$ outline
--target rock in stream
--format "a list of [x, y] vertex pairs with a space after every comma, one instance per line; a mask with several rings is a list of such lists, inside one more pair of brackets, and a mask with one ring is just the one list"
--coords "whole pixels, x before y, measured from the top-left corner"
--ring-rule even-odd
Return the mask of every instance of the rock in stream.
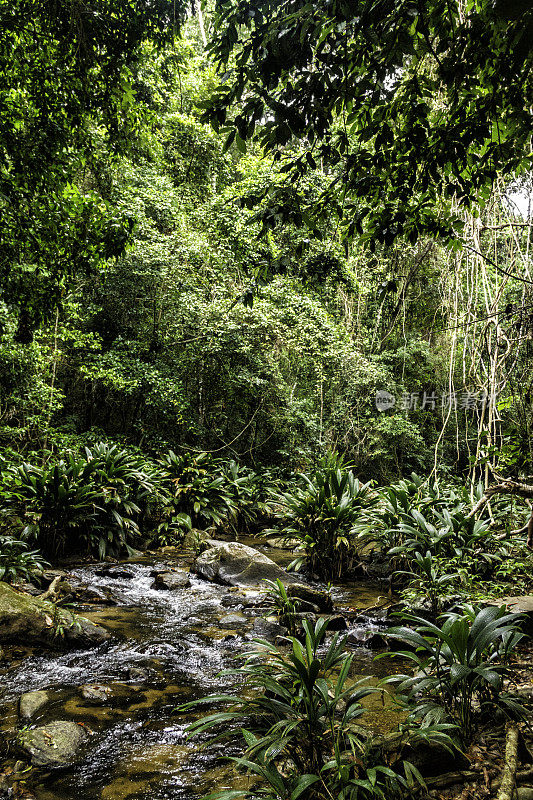
[[28, 644], [42, 644], [54, 647], [70, 647], [88, 648], [101, 644], [109, 639], [109, 635], [104, 628], [53, 604], [18, 592], [5, 583], [0, 581], [0, 642]]
[[25, 755], [30, 757], [33, 766], [51, 769], [63, 769], [76, 763], [89, 736], [84, 727], [72, 721], [56, 721], [43, 726], [28, 730], [21, 731], [18, 741], [19, 746]]
[[285, 584], [297, 583], [297, 580], [264, 554], [246, 545], [236, 542], [226, 542], [210, 540], [211, 547], [204, 551], [195, 561], [194, 568], [196, 573], [207, 580], [233, 586], [258, 586], [264, 579], [274, 580], [279, 579]]

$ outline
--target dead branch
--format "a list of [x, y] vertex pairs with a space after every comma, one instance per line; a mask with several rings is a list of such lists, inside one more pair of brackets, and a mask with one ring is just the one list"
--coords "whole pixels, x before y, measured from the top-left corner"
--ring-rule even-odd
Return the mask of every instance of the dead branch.
[[504, 767], [502, 771], [500, 788], [497, 796], [497, 800], [512, 800], [516, 783], [516, 779], [518, 760], [517, 756], [518, 742], [518, 727], [516, 723], [510, 722], [507, 726]]
[[[533, 485], [521, 482], [510, 480], [504, 480], [487, 488], [483, 496], [468, 514], [468, 518], [474, 516], [486, 505], [490, 498], [498, 494], [507, 494], [520, 497], [527, 500], [533, 497]], [[528, 535], [527, 540], [527, 546], [533, 550], [533, 509], [527, 522], [522, 528], [511, 531], [511, 535], [517, 535], [527, 531]]]
[[45, 592], [38, 596], [38, 600], [50, 600], [55, 601], [59, 595], [58, 586], [63, 577], [59, 575], [53, 579], [48, 588]]

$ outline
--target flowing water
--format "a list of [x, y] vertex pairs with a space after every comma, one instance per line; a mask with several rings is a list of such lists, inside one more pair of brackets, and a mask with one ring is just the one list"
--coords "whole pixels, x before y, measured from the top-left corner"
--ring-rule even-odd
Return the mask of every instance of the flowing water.
[[[18, 725], [16, 703], [21, 693], [42, 688], [49, 691], [49, 702], [30, 723], [40, 725], [58, 719], [76, 720], [93, 732], [84, 760], [67, 771], [43, 776], [30, 787], [39, 800], [76, 800], [81, 797], [91, 800], [176, 800], [199, 797], [210, 791], [235, 787], [240, 780], [219, 756], [228, 754], [227, 745], [208, 745], [200, 748], [200, 742], [187, 739], [185, 728], [199, 712], [180, 712], [179, 705], [230, 686], [230, 678], [219, 676], [220, 671], [235, 666], [235, 658], [249, 647], [254, 636], [262, 635], [261, 625], [265, 609], [260, 606], [261, 594], [251, 590], [245, 594], [192, 577], [190, 588], [171, 591], [152, 589], [154, 570], [165, 571], [170, 561], [153, 559], [125, 565], [132, 577], [109, 578], [96, 575], [102, 565], [85, 566], [71, 572], [92, 588], [111, 588], [117, 606], [80, 613], [96, 622], [100, 622], [115, 634], [112, 641], [94, 650], [31, 655], [0, 676], [3, 727]], [[138, 694], [127, 707], [92, 706], [83, 701], [78, 687], [96, 682], [103, 685], [118, 682], [134, 687]], [[367, 675], [374, 682], [390, 670], [390, 664], [373, 661], [373, 653], [364, 646], [364, 639], [375, 626], [369, 619], [352, 626], [353, 635], [361, 637], [361, 645], [354, 645], [354, 678]], [[377, 589], [361, 584], [356, 587], [333, 587], [336, 608], [364, 608], [376, 603]], [[392, 704], [371, 697], [367, 725], [382, 730], [392, 727], [397, 718]], [[282, 563], [287, 553], [268, 553]]]

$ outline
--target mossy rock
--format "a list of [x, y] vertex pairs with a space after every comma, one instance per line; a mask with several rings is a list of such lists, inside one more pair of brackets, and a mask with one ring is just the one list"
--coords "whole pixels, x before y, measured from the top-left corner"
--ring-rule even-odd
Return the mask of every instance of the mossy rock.
[[87, 648], [103, 644], [109, 637], [108, 632], [103, 628], [49, 602], [16, 591], [6, 583], [0, 581], [0, 642], [47, 645], [56, 648], [65, 648], [70, 647]]
[[23, 753], [31, 759], [31, 764], [36, 767], [41, 767], [49, 769], [64, 769], [79, 761], [80, 752], [88, 739], [88, 733], [83, 727], [73, 721], [56, 721], [49, 724], [20, 732], [18, 740], [18, 744]]

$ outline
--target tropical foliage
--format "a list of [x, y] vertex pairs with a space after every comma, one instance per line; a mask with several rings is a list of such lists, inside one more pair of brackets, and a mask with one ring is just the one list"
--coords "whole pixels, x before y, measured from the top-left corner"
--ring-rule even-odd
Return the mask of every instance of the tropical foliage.
[[465, 741], [471, 738], [477, 718], [490, 715], [497, 707], [513, 719], [521, 713], [521, 706], [505, 689], [511, 675], [510, 658], [523, 635], [520, 631], [520, 615], [506, 613], [505, 607], [490, 606], [482, 608], [466, 605], [456, 612], [443, 615], [439, 626], [408, 614], [404, 619], [415, 628], [399, 627], [390, 629], [388, 635], [409, 647], [395, 653], [413, 663], [415, 675], [404, 675], [394, 679], [399, 682], [399, 690], [405, 692], [407, 699], [414, 707], [414, 715], [429, 714], [441, 721], [445, 719], [457, 725]]
[[[214, 703], [223, 705], [227, 709], [204, 716], [189, 726], [189, 736], [213, 729], [224, 738], [235, 737], [235, 724], [241, 725], [245, 755], [233, 759], [237, 766], [261, 778], [260, 789], [217, 793], [220, 800], [260, 796], [288, 799], [304, 795], [320, 799], [340, 796], [352, 800], [387, 799], [423, 780], [414, 766], [400, 758], [394, 769], [379, 761], [379, 750], [358, 723], [364, 711], [360, 701], [376, 690], [364, 685], [365, 681], [354, 682], [349, 679], [353, 658], [346, 650], [345, 642], [337, 633], [327, 645], [324, 640], [328, 621], [322, 619], [314, 627], [305, 621], [305, 641], [303, 645], [295, 638], [288, 638], [289, 649], [281, 649], [264, 641], [258, 641], [259, 647], [249, 652], [236, 673], [244, 682], [244, 695], [214, 695], [184, 706], [181, 710]], [[450, 727], [444, 724], [421, 728], [420, 736], [437, 741], [451, 749]]]
[[30, 580], [35, 578], [48, 565], [37, 550], [29, 550], [28, 545], [24, 542], [11, 536], [5, 535], [0, 535], [0, 580], [9, 583], [13, 583], [22, 580]]
[[294, 562], [294, 567], [300, 567], [304, 562], [312, 572], [322, 577], [337, 578], [351, 569], [354, 556], [352, 536], [354, 526], [363, 508], [368, 508], [374, 502], [370, 483], [362, 484], [351, 470], [343, 469], [336, 465], [330, 467], [327, 462], [310, 476], [304, 473], [298, 476], [299, 484], [291, 491], [275, 496], [274, 500], [277, 505], [275, 515], [280, 521], [277, 531], [288, 539], [296, 539], [305, 551], [304, 555]]

